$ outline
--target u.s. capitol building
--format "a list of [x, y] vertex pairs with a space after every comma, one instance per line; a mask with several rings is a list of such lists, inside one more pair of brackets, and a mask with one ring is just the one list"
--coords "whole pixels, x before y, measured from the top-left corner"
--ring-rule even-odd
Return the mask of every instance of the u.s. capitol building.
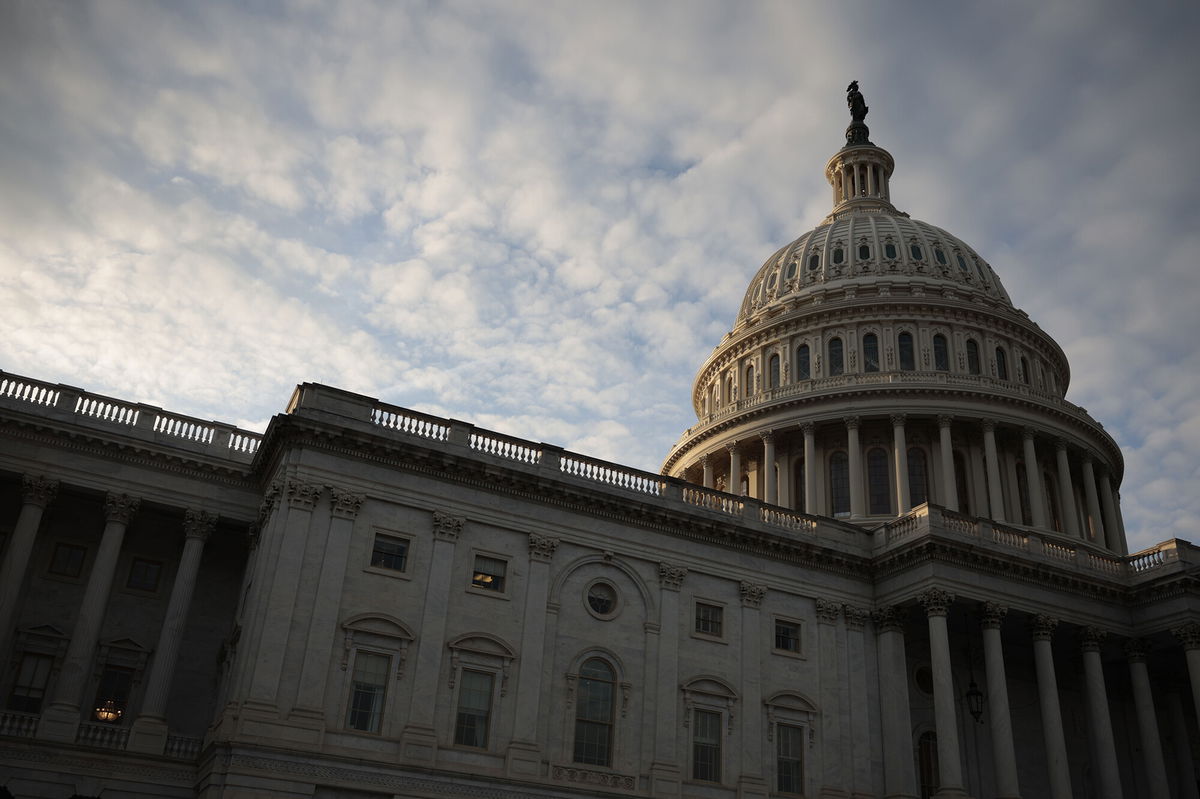
[[1194, 758], [1200, 690], [1200, 551], [1182, 540], [1128, 553], [1118, 495], [1123, 466], [1120, 450], [1098, 421], [1065, 399], [1070, 371], [1063, 349], [1011, 301], [994, 270], [968, 243], [893, 206], [891, 154], [870, 142], [861, 95], [852, 83], [847, 143], [825, 165], [834, 205], [820, 225], [778, 250], [753, 276], [732, 329], [698, 370], [691, 398], [697, 417], [654, 474], [413, 411], [323, 385], [302, 384], [263, 435], [31, 378], [0, 372], [0, 782], [0, 797], [380, 797], [1048, 797], [1197, 798]]

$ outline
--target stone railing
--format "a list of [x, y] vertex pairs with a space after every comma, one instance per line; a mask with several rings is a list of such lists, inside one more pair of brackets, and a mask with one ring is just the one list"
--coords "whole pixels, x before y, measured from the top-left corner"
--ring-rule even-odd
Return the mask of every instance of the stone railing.
[[14, 711], [0, 711], [0, 736], [21, 737], [33, 737], [40, 716], [34, 714], [22, 713]]
[[187, 760], [194, 760], [199, 756], [202, 746], [202, 739], [176, 735], [169, 735], [164, 748], [164, 756]]
[[98, 748], [120, 750], [125, 749], [129, 733], [127, 728], [106, 724], [81, 723], [76, 736], [76, 742], [83, 745]]
[[52, 384], [0, 371], [0, 408], [29, 413], [98, 430], [113, 432], [158, 445], [186, 449], [196, 453], [249, 463], [260, 445], [262, 435], [220, 422], [207, 421], [169, 412], [155, 406], [115, 399], [59, 384]]
[[500, 458], [535, 465], [541, 462], [541, 447], [531, 442], [498, 433], [472, 428], [469, 438], [471, 449]]
[[664, 492], [666, 478], [658, 474], [642, 471], [577, 454], [563, 451], [559, 456], [560, 469], [564, 474], [653, 496], [661, 496]]
[[423, 438], [439, 441], [446, 440], [449, 433], [449, 424], [443, 419], [403, 408], [377, 403], [371, 410], [371, 422], [387, 429]]

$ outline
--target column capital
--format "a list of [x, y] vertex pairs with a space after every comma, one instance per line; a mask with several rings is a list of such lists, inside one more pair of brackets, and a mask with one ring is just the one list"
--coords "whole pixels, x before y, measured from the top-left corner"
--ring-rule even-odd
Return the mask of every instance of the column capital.
[[361, 494], [354, 494], [330, 487], [331, 501], [331, 513], [336, 517], [354, 519], [367, 498]]
[[1130, 663], [1136, 663], [1145, 661], [1150, 648], [1149, 643], [1146, 639], [1140, 638], [1131, 638], [1126, 641], [1124, 645], [1124, 651], [1127, 658]]
[[207, 541], [214, 529], [218, 515], [198, 509], [189, 508], [185, 510], [184, 527], [185, 538], [195, 538], [203, 542]]
[[997, 426], [995, 419], [985, 418], [981, 420], [981, 427], [985, 433], [989, 432], [994, 433]]
[[929, 617], [946, 616], [950, 606], [955, 600], [955, 594], [939, 588], [931, 588], [917, 597]]
[[842, 605], [838, 603], [819, 598], [815, 601], [816, 607], [816, 614], [819, 622], [832, 625], [836, 623], [839, 616], [842, 610]]
[[843, 422], [848, 430], [855, 430], [859, 428], [861, 420], [859, 416], [848, 416], [843, 418]]
[[847, 628], [851, 630], [860, 630], [864, 629], [866, 623], [870, 620], [871, 615], [870, 610], [849, 604], [843, 604], [842, 610], [846, 621]]
[[727, 451], [732, 455], [736, 451], [737, 447], [737, 441], [730, 441], [732, 442], [727, 442], [724, 446]]
[[689, 570], [685, 567], [679, 566], [663, 562], [658, 563], [658, 574], [660, 587], [664, 589], [679, 592], [682, 582]]
[[453, 516], [438, 510], [433, 511], [433, 531], [435, 538], [453, 542], [457, 540], [465, 524], [465, 518]]
[[536, 533], [529, 533], [528, 538], [529, 552], [531, 560], [543, 562], [550, 562], [553, 557], [560, 542], [560, 539], [543, 535]]
[[904, 426], [906, 419], [906, 414], [900, 413], [892, 413], [889, 418], [893, 427], [900, 427]]
[[283, 489], [289, 507], [306, 510], [311, 510], [319, 499], [322, 488], [318, 485], [306, 483], [298, 480], [289, 479]]
[[59, 486], [58, 480], [48, 478], [42, 475], [27, 475], [22, 477], [22, 500], [24, 504], [30, 504], [45, 508], [55, 496]]
[[708, 466], [711, 462], [711, 457], [709, 453], [702, 454], [698, 460], [698, 463], [702, 466]]
[[939, 414], [936, 418], [939, 428], [949, 428], [954, 420], [954, 416], [950, 414]]
[[804, 422], [799, 425], [799, 429], [806, 435], [811, 435], [815, 433], [816, 424], [813, 422]]
[[1023, 440], [1031, 441], [1035, 438], [1036, 431], [1031, 427], [1026, 426], [1022, 428], [1021, 432]]
[[126, 494], [110, 493], [106, 495], [105, 507], [106, 521], [128, 524], [140, 506], [140, 498], [130, 496]]
[[1037, 614], [1030, 619], [1030, 630], [1035, 641], [1050, 641], [1060, 620], [1044, 614]]
[[764, 444], [773, 442], [774, 436], [773, 430], [768, 430], [764, 431], [760, 431], [759, 435], [762, 440]]
[[872, 620], [878, 633], [889, 632], [904, 632], [904, 626], [907, 615], [902, 608], [893, 605], [876, 609], [872, 614]]
[[981, 610], [981, 625], [983, 629], [1000, 629], [1003, 621], [1008, 611], [1007, 607], [994, 602], [986, 601]]
[[767, 592], [767, 587], [764, 585], [752, 584], [746, 581], [741, 581], [739, 587], [740, 594], [743, 606], [751, 608], [759, 608]]
[[1053, 442], [1056, 452], [1060, 451], [1065, 452], [1068, 447], [1068, 443], [1065, 439], [1060, 437], [1056, 437]]
[[1087, 652], [1099, 652], [1108, 634], [1105, 630], [1093, 626], [1089, 626], [1082, 629], [1079, 634], [1082, 651]]
[[1200, 649], [1200, 624], [1192, 621], [1181, 626], [1172, 629], [1171, 632], [1186, 650]]

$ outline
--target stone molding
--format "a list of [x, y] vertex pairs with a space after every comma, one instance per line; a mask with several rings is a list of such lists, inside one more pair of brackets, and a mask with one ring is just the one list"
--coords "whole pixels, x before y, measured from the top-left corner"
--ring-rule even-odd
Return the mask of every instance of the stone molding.
[[888, 632], [898, 632], [903, 634], [907, 615], [901, 607], [892, 605], [876, 609], [872, 614], [872, 618], [877, 634]]
[[663, 562], [658, 563], [658, 574], [660, 587], [667, 590], [680, 591], [682, 582], [688, 571], [687, 567], [677, 566]]
[[22, 500], [24, 504], [33, 505], [44, 508], [53, 500], [59, 487], [59, 480], [51, 479], [41, 475], [23, 475], [22, 482]]
[[955, 594], [940, 588], [932, 588], [918, 596], [918, 600], [923, 607], [928, 617], [947, 616], [950, 607], [955, 600]]
[[1186, 650], [1200, 649], [1200, 624], [1194, 622], [1190, 622], [1172, 629], [1171, 632], [1184, 648]]
[[767, 592], [767, 586], [752, 584], [746, 581], [740, 581], [739, 590], [743, 606], [751, 608], [759, 608]]
[[1127, 659], [1131, 663], [1145, 662], [1150, 648], [1149, 642], [1145, 639], [1141, 638], [1131, 638], [1126, 641], [1123, 648]]
[[1082, 652], [1100, 652], [1103, 644], [1108, 635], [1107, 631], [1093, 626], [1089, 626], [1081, 629], [1079, 634]]
[[532, 560], [543, 562], [549, 562], [553, 557], [560, 542], [558, 538], [550, 537], [535, 533], [529, 533], [528, 537], [529, 553]]
[[758, 432], [760, 437], [765, 444], [773, 442], [774, 438], [774, 430], [766, 430]]
[[578, 783], [612, 789], [631, 791], [635, 790], [637, 786], [637, 780], [633, 776], [583, 768], [575, 766], [551, 765], [551, 777], [556, 780]]
[[842, 605], [839, 603], [820, 598], [816, 598], [815, 603], [816, 614], [819, 622], [832, 625], [836, 623], [842, 611]]
[[866, 624], [871, 618], [871, 614], [868, 609], [848, 604], [843, 604], [842, 609], [844, 617], [846, 621], [846, 625], [849, 630], [863, 630]]
[[457, 540], [465, 524], [465, 518], [453, 516], [438, 510], [434, 510], [432, 527], [435, 538], [453, 542]]
[[346, 492], [340, 489], [330, 487], [331, 507], [331, 514], [336, 517], [352, 519], [356, 517], [366, 499], [365, 495]]
[[282, 488], [279, 482], [273, 482], [267, 489], [260, 504], [257, 519], [257, 523], [260, 528], [265, 526], [271, 514], [278, 505], [279, 499], [282, 493]]
[[1030, 620], [1029, 624], [1032, 635], [1034, 641], [1050, 641], [1059, 623], [1058, 619], [1045, 614], [1036, 614]]
[[117, 522], [127, 526], [140, 507], [140, 498], [130, 496], [126, 494], [110, 493], [106, 495], [105, 508], [106, 522]]
[[315, 485], [292, 479], [288, 479], [284, 488], [284, 492], [289, 508], [293, 508], [311, 511], [319, 499], [322, 490], [321, 486]]
[[1000, 629], [1004, 619], [1008, 611], [1007, 607], [987, 600], [984, 604], [980, 612], [981, 618], [981, 625], [983, 629]]
[[185, 510], [184, 533], [186, 538], [196, 538], [203, 542], [207, 541], [215, 528], [217, 515], [198, 509], [189, 508]]

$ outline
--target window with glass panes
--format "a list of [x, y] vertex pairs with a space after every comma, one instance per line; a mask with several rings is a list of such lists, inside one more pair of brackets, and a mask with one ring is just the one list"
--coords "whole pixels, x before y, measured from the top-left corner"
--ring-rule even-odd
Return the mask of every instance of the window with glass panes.
[[85, 548], [71, 544], [63, 543], [57, 543], [53, 552], [49, 572], [53, 574], [69, 577], [77, 577], [81, 575], [86, 552]]
[[22, 657], [7, 705], [9, 710], [27, 713], [38, 713], [41, 709], [53, 663], [52, 656], [28, 653]]
[[808, 344], [802, 344], [797, 349], [797, 356], [796, 379], [803, 380], [810, 379], [811, 374], [810, 365], [811, 356]]
[[928, 501], [928, 474], [926, 454], [922, 448], [912, 447], [907, 450], [907, 463], [909, 483], [909, 503], [911, 507], [915, 507]]
[[692, 722], [692, 779], [711, 782], [721, 782], [721, 713], [707, 710], [695, 709]]
[[888, 454], [884, 449], [876, 447], [871, 449], [867, 456], [869, 514], [886, 514], [890, 512], [890, 488], [888, 461]]
[[934, 368], [938, 371], [949, 371], [949, 361], [948, 342], [944, 335], [938, 334], [933, 337]]
[[828, 357], [829, 365], [828, 374], [831, 376], [837, 376], [843, 374], [844, 370], [844, 354], [843, 343], [840, 338], [832, 338], [828, 344]]
[[916, 369], [915, 358], [914, 340], [911, 333], [905, 332], [899, 334], [898, 339], [898, 352], [900, 369], [906, 371], [912, 371]]
[[124, 713], [127, 709], [134, 676], [134, 670], [126, 667], [113, 665], [105, 665], [101, 674], [96, 693], [93, 707], [101, 707], [110, 701], [121, 712], [121, 716], [115, 721], [119, 722], [124, 717]]
[[365, 732], [375, 733], [380, 731], [382, 714], [386, 693], [387, 677], [390, 666], [390, 657], [382, 654], [362, 651], [358, 651], [355, 657], [348, 714], [346, 723], [348, 728]]
[[718, 637], [722, 636], [723, 620], [723, 608], [719, 606], [697, 602], [695, 608], [695, 632]]
[[878, 372], [880, 368], [878, 338], [875, 334], [866, 334], [863, 338], [863, 354], [864, 370], [867, 372]]
[[576, 706], [574, 749], [574, 762], [578, 763], [611, 767], [612, 759], [614, 691], [615, 675], [611, 667], [603, 660], [592, 658], [583, 663], [578, 676], [578, 695]]
[[804, 728], [796, 725], [778, 724], [776, 728], [776, 758], [777, 790], [782, 793], [804, 794], [803, 776]]
[[464, 746], [486, 748], [488, 743], [488, 732], [492, 700], [493, 674], [464, 669], [461, 674], [461, 679], [455, 727], [455, 743]]
[[830, 489], [832, 509], [834, 516], [845, 516], [850, 514], [849, 478], [848, 454], [842, 451], [832, 453], [829, 460], [830, 478]]
[[795, 653], [800, 653], [800, 639], [801, 625], [797, 622], [775, 619], [775, 649]]
[[406, 570], [409, 542], [404, 539], [382, 534], [375, 534], [370, 566], [402, 572]]
[[141, 591], [152, 592], [157, 590], [162, 567], [161, 563], [140, 558], [134, 558], [131, 564], [127, 582], [127, 588]]
[[505, 588], [505, 583], [507, 563], [503, 560], [478, 554], [475, 558], [475, 563], [472, 578], [472, 585], [475, 587], [498, 592], [503, 592]]

